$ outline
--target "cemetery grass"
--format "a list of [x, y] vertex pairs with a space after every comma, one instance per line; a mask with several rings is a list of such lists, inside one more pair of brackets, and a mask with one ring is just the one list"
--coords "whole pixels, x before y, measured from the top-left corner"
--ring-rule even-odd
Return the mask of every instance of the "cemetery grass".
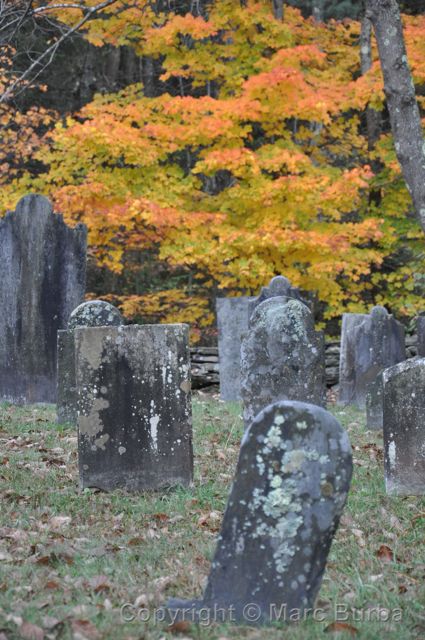
[[[208, 626], [176, 625], [170, 629], [165, 622], [155, 622], [154, 611], [170, 596], [194, 598], [202, 594], [238, 454], [242, 425], [238, 403], [221, 403], [216, 396], [198, 393], [194, 398], [195, 487], [159, 493], [132, 495], [121, 492], [110, 494], [89, 490], [79, 493], [75, 428], [55, 423], [54, 407], [0, 405], [0, 639], [131, 639], [192, 638], [300, 639], [343, 637], [399, 639], [425, 637], [425, 498], [389, 498], [384, 492], [382, 436], [364, 429], [364, 414], [350, 408], [330, 407], [349, 433], [353, 447], [354, 475], [348, 502], [335, 540], [316, 605], [320, 621], [312, 618], [289, 625], [281, 624], [265, 629], [217, 624]], [[136, 606], [125, 613], [139, 612], [150, 620], [122, 622], [119, 609], [127, 602]]]

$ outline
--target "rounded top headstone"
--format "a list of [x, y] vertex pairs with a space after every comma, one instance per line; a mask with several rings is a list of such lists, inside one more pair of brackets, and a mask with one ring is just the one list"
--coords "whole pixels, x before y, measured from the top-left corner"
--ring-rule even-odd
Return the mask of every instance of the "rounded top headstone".
[[272, 278], [267, 288], [271, 294], [284, 295], [289, 293], [292, 288], [290, 282], [286, 277], [280, 275]]
[[380, 318], [389, 316], [388, 312], [385, 307], [381, 306], [378, 305], [373, 308], [370, 315], [374, 318]]
[[120, 312], [116, 307], [109, 303], [101, 300], [94, 300], [82, 303], [72, 311], [68, 323], [68, 329], [74, 329], [77, 327], [89, 327], [112, 326], [118, 326], [123, 324], [123, 318]]
[[259, 322], [264, 321], [266, 317], [270, 318], [270, 315], [284, 316], [290, 314], [291, 317], [296, 316], [301, 318], [310, 317], [311, 313], [307, 306], [299, 300], [286, 296], [274, 296], [276, 297], [269, 298], [260, 303], [254, 310], [250, 318], [249, 323], [251, 327]]

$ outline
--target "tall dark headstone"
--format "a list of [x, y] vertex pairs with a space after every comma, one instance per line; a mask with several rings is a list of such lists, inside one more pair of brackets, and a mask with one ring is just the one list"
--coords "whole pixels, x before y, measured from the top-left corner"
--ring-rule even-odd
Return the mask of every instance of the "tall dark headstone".
[[216, 301], [218, 336], [220, 393], [221, 399], [228, 401], [235, 401], [240, 400], [240, 352], [242, 337], [248, 328], [250, 305], [252, 298], [247, 297], [219, 298]]
[[78, 397], [78, 439], [80, 488], [95, 487], [105, 490], [124, 489], [132, 491], [154, 489], [177, 485], [191, 485], [193, 472], [190, 379], [190, 356], [187, 324], [168, 325], [137, 325], [75, 329], [76, 382]]
[[30, 195], [20, 200], [14, 212], [9, 212], [0, 222], [0, 263], [2, 267], [0, 282], [0, 398], [16, 403], [51, 402], [56, 401], [56, 368], [57, 330], [65, 328], [71, 311], [83, 300], [85, 291], [86, 255], [86, 226], [79, 224], [73, 229], [66, 225], [61, 215], [54, 214], [50, 202], [42, 196]]
[[298, 402], [280, 402], [268, 407], [256, 417], [242, 440], [238, 463], [206, 589], [202, 601], [169, 600], [167, 607], [173, 617], [190, 619], [208, 610], [214, 614], [224, 611], [230, 621], [248, 624], [263, 624], [287, 620], [292, 610], [298, 610], [301, 619], [307, 609], [312, 608], [321, 583], [330, 547], [348, 494], [352, 471], [351, 447], [347, 435], [333, 416], [320, 407]]
[[368, 429], [377, 430], [382, 430], [383, 426], [383, 369], [370, 384], [366, 396], [366, 425]]
[[425, 315], [420, 314], [417, 319], [417, 354], [422, 357], [425, 356]]
[[123, 324], [123, 319], [119, 310], [108, 302], [97, 300], [91, 300], [83, 303], [73, 310], [68, 321], [68, 329], [58, 331], [57, 340], [57, 421], [61, 423], [68, 422], [76, 425], [77, 417], [77, 400], [75, 374], [75, 357], [74, 330], [78, 327], [118, 326]]
[[383, 373], [383, 416], [385, 456], [384, 460], [386, 488], [388, 494], [401, 496], [414, 495], [425, 496], [425, 358], [416, 357], [386, 369]]
[[356, 405], [361, 408], [366, 408], [366, 396], [370, 386], [383, 369], [406, 359], [404, 327], [383, 308], [378, 306], [373, 309], [370, 314], [344, 314], [342, 326], [340, 364], [339, 403]]
[[323, 334], [315, 331], [313, 317], [308, 308], [301, 301], [280, 297], [273, 297], [264, 301], [254, 311], [250, 319], [250, 328], [242, 343], [241, 354], [241, 391], [244, 409], [244, 419], [246, 428], [263, 408], [279, 400], [298, 400], [324, 406], [326, 399], [324, 340]]

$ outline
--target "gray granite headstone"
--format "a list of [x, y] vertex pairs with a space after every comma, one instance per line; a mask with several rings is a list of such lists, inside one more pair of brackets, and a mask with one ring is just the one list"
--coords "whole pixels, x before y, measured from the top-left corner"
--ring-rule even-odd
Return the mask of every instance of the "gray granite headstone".
[[80, 224], [73, 228], [67, 227], [61, 215], [54, 214], [50, 202], [42, 196], [29, 195], [20, 200], [14, 212], [9, 212], [0, 222], [0, 263], [2, 267], [0, 282], [0, 398], [16, 403], [56, 402], [56, 375], [57, 331], [65, 328], [70, 313], [85, 297], [87, 228]]
[[417, 352], [419, 356], [425, 356], [425, 315], [420, 314], [417, 319]]
[[373, 308], [370, 314], [344, 314], [342, 326], [340, 364], [339, 396], [338, 401], [342, 404], [352, 404], [365, 409], [367, 391], [379, 373], [385, 368], [401, 362], [406, 359], [405, 344], [405, 328], [382, 307], [377, 306]]
[[320, 587], [330, 547], [346, 501], [352, 474], [352, 456], [348, 436], [334, 417], [322, 408], [301, 402], [280, 402], [268, 407], [259, 414], [246, 432], [242, 441], [237, 468], [203, 599], [199, 601], [170, 600], [167, 605], [170, 617], [187, 618], [203, 615], [205, 610], [211, 611], [212, 618], [224, 610], [229, 621], [248, 624], [264, 624], [287, 620], [292, 610], [298, 610], [301, 617], [312, 607]]
[[240, 400], [240, 352], [242, 336], [248, 329], [250, 302], [254, 299], [249, 297], [219, 298], [216, 301], [218, 336], [220, 393], [221, 399], [228, 401], [235, 401]]
[[275, 297], [266, 300], [255, 309], [250, 320], [250, 328], [242, 343], [241, 352], [241, 392], [244, 409], [243, 414], [246, 428], [263, 408], [279, 400], [297, 400], [325, 406], [326, 392], [324, 348], [324, 335], [315, 331], [313, 317], [308, 308], [299, 300]]
[[77, 417], [77, 401], [75, 375], [75, 360], [74, 329], [83, 326], [91, 327], [104, 326], [118, 326], [123, 324], [123, 318], [119, 310], [108, 302], [97, 300], [84, 302], [72, 311], [68, 323], [68, 329], [58, 331], [57, 340], [57, 421], [61, 423], [68, 422], [76, 425]]
[[385, 456], [384, 460], [386, 488], [387, 494], [400, 496], [413, 495], [425, 496], [425, 358], [416, 357], [386, 369], [383, 373], [384, 438]]
[[78, 440], [80, 487], [97, 487], [104, 490], [124, 489], [132, 491], [163, 488], [178, 485], [188, 486], [192, 483], [193, 469], [190, 381], [190, 362], [188, 326], [183, 324], [165, 325], [136, 325], [112, 327], [75, 328], [76, 383], [78, 396]]

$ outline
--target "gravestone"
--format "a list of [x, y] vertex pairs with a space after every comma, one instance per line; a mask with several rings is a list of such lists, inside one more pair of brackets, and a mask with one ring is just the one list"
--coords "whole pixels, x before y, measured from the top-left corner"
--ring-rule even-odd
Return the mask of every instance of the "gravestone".
[[338, 400], [340, 404], [353, 404], [364, 409], [366, 405], [366, 396], [370, 386], [383, 369], [406, 359], [404, 327], [387, 312], [385, 308], [377, 306], [373, 308], [370, 314], [344, 314], [342, 324], [340, 366], [339, 395]]
[[0, 282], [0, 398], [15, 403], [56, 402], [56, 374], [57, 330], [65, 328], [71, 311], [84, 299], [86, 266], [86, 227], [80, 224], [72, 229], [66, 225], [61, 215], [54, 214], [50, 202], [42, 196], [30, 195], [20, 200], [14, 212], [9, 212], [0, 222], [0, 262], [2, 266], [2, 276]]
[[268, 286], [262, 288], [260, 295], [252, 300], [250, 304], [249, 315], [251, 316], [256, 307], [266, 300], [275, 297], [284, 297], [296, 299], [302, 302], [307, 306], [310, 307], [310, 303], [303, 297], [299, 289], [292, 286], [289, 280], [283, 276], [275, 276], [270, 282]]
[[300, 291], [291, 285], [288, 279], [282, 276], [277, 276], [272, 279], [267, 287], [263, 287], [258, 297], [217, 298], [216, 303], [219, 358], [220, 398], [227, 401], [236, 401], [241, 399], [240, 380], [240, 354], [242, 339], [248, 329], [250, 317], [257, 306], [266, 300], [275, 297], [285, 297], [298, 299], [308, 304], [302, 297]]
[[417, 318], [417, 352], [418, 356], [425, 356], [425, 315], [420, 314]]
[[383, 372], [384, 441], [385, 453], [384, 461], [386, 489], [388, 494], [400, 496], [417, 495], [422, 497], [425, 493], [425, 358], [415, 357], [389, 368]]
[[366, 397], [366, 425], [368, 429], [379, 430], [383, 429], [383, 370], [376, 377], [374, 381], [370, 383]]
[[263, 624], [287, 620], [292, 611], [297, 611], [301, 618], [312, 608], [321, 583], [329, 551], [348, 493], [352, 472], [351, 448], [347, 435], [333, 416], [320, 407], [298, 402], [279, 402], [268, 407], [258, 415], [243, 437], [236, 472], [203, 599], [199, 601], [170, 600], [167, 605], [170, 616], [180, 619], [199, 616], [209, 609], [213, 617], [219, 611], [226, 611], [228, 621], [249, 624]]
[[94, 327], [101, 326], [118, 326], [123, 324], [123, 319], [119, 310], [109, 303], [99, 300], [94, 300], [83, 303], [73, 310], [68, 321], [68, 329], [58, 331], [57, 338], [57, 421], [61, 423], [68, 422], [75, 425], [77, 421], [77, 400], [75, 374], [75, 360], [74, 329], [80, 326]]
[[249, 330], [242, 343], [241, 352], [241, 392], [244, 408], [243, 415], [246, 428], [263, 408], [279, 400], [297, 400], [325, 406], [326, 392], [324, 346], [324, 334], [315, 331], [313, 317], [308, 308], [301, 301], [280, 297], [275, 297], [266, 300], [257, 307], [251, 317]]
[[78, 439], [80, 487], [96, 487], [108, 491], [119, 488], [132, 491], [154, 489], [178, 485], [188, 486], [192, 483], [193, 469], [188, 325], [180, 324], [118, 326], [75, 329], [76, 384], [78, 396]]
[[247, 297], [219, 298], [216, 301], [218, 336], [219, 364], [220, 392], [221, 399], [228, 401], [236, 401], [240, 399], [240, 352], [242, 336], [248, 329], [250, 302], [253, 298]]

